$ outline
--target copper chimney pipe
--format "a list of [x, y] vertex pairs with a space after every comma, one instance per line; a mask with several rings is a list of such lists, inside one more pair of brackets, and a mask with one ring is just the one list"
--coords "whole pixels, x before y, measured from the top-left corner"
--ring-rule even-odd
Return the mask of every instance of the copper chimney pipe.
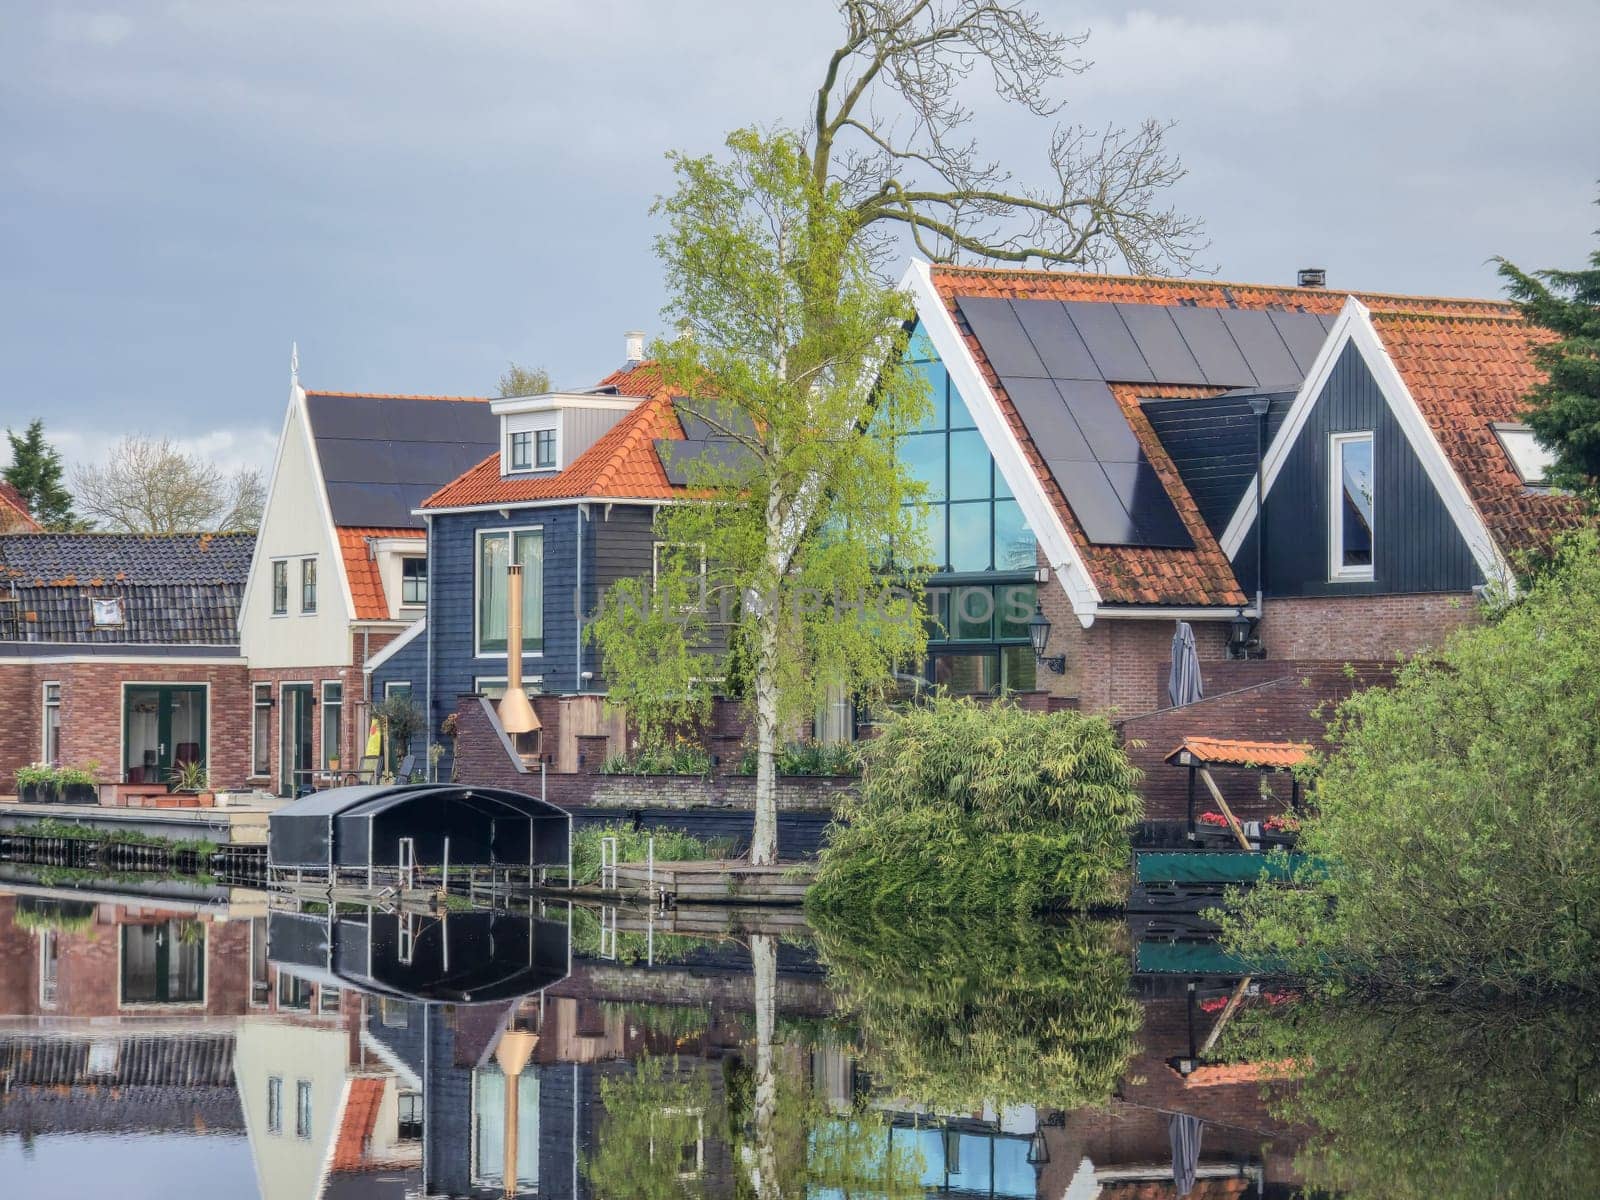
[[541, 724], [525, 694], [522, 679], [522, 598], [523, 592], [521, 563], [512, 563], [508, 568], [507, 659], [507, 677], [505, 691], [497, 708], [503, 730], [511, 736], [540, 730]]

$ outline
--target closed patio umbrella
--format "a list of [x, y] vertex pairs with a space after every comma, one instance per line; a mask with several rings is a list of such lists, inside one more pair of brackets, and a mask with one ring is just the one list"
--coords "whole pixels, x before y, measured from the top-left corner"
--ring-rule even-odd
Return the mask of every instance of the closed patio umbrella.
[[1169, 1121], [1169, 1134], [1172, 1151], [1172, 1171], [1175, 1191], [1179, 1197], [1187, 1196], [1195, 1185], [1201, 1146], [1201, 1139], [1204, 1123], [1200, 1118], [1189, 1114], [1179, 1113], [1172, 1115]]
[[1168, 689], [1172, 706], [1183, 706], [1197, 701], [1203, 697], [1203, 686], [1193, 630], [1188, 623], [1179, 620], [1176, 624], [1172, 645]]

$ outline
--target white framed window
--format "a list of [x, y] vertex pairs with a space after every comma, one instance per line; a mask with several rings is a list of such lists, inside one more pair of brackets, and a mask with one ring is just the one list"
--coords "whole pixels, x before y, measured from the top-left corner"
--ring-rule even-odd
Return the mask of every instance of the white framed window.
[[342, 681], [324, 680], [321, 686], [321, 705], [322, 763], [324, 770], [332, 771], [339, 770], [342, 722]]
[[254, 777], [266, 777], [270, 774], [271, 712], [273, 706], [272, 687], [271, 683], [257, 683], [252, 686], [252, 729], [251, 770]]
[[311, 1136], [312, 1116], [312, 1085], [307, 1081], [301, 1080], [296, 1083], [296, 1137], [308, 1140]]
[[55, 764], [61, 761], [61, 721], [62, 703], [61, 684], [57, 681], [45, 681], [42, 686], [42, 749], [41, 762]]
[[517, 560], [523, 567], [523, 650], [525, 656], [540, 656], [543, 650], [543, 540], [542, 525], [507, 529], [479, 530], [476, 535], [475, 643], [476, 657], [506, 657], [508, 568], [513, 545]]
[[535, 447], [534, 464], [536, 469], [554, 469], [557, 461], [557, 434], [555, 428], [539, 430], [535, 432]]
[[301, 599], [300, 610], [302, 614], [314, 614], [317, 610], [317, 560], [313, 558], [301, 559], [300, 568]]
[[1547, 487], [1550, 470], [1557, 456], [1539, 442], [1532, 429], [1524, 424], [1497, 422], [1492, 427], [1503, 449], [1522, 482], [1528, 487]]
[[526, 430], [510, 432], [508, 450], [508, 463], [510, 471], [524, 471], [533, 469], [533, 433]]
[[267, 1082], [267, 1129], [269, 1133], [279, 1134], [282, 1130], [283, 1079], [278, 1076], [270, 1076]]
[[1331, 434], [1329, 462], [1329, 575], [1331, 581], [1368, 581], [1374, 578], [1375, 520], [1375, 474], [1373, 434], [1369, 431]]
[[274, 560], [271, 565], [272, 571], [272, 615], [286, 615], [288, 610], [288, 560]]
[[401, 559], [401, 605], [405, 607], [425, 606], [427, 602], [428, 562], [426, 556], [414, 556]]
[[[506, 676], [474, 676], [474, 692], [484, 698], [498, 701], [505, 695]], [[525, 675], [523, 680], [525, 693], [530, 699], [542, 693], [542, 675]]]

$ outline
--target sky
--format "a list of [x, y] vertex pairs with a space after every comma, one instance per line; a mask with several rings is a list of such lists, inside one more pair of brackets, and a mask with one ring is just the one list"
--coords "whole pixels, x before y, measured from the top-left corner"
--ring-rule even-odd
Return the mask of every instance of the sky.
[[[0, 7], [0, 328], [0, 428], [39, 418], [70, 462], [97, 458], [122, 434], [166, 435], [226, 466], [268, 466], [288, 396], [290, 345], [298, 343], [301, 381], [311, 389], [488, 395], [508, 361], [548, 367], [558, 385], [587, 386], [620, 363], [625, 330], [658, 331], [663, 298], [650, 205], [672, 183], [665, 151], [712, 152], [728, 130], [752, 123], [801, 123], [840, 24], [827, 0], [782, 5], [721, 0], [123, 0], [10, 0]], [[1292, 284], [1297, 267], [1325, 266], [1331, 288], [1498, 296], [1494, 254], [1528, 267], [1580, 266], [1594, 248], [1600, 189], [1600, 6], [1590, 0], [1195, 3], [1034, 0], [1060, 32], [1088, 32], [1089, 71], [1061, 83], [1065, 119], [1095, 127], [1167, 118], [1188, 173], [1167, 199], [1206, 223], [1205, 266], [1221, 279]], [[1020, 178], [1038, 180], [1051, 125], [977, 93], [973, 133]]]

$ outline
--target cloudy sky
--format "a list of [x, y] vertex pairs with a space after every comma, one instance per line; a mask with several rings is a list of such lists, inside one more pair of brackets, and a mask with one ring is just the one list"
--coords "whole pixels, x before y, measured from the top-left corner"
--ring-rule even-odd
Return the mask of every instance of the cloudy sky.
[[[323, 389], [485, 394], [509, 359], [548, 366], [559, 383], [588, 384], [619, 361], [625, 329], [657, 329], [662, 298], [648, 206], [668, 184], [664, 150], [707, 151], [738, 124], [801, 119], [838, 24], [827, 0], [779, 6], [726, 0], [65, 0], [10, 0], [0, 27], [0, 353], [6, 367], [0, 427], [42, 416], [68, 457], [94, 456], [120, 433], [170, 434], [230, 465], [267, 459], [286, 400], [290, 342], [299, 342], [302, 380]], [[1223, 278], [1291, 283], [1297, 266], [1326, 265], [1332, 287], [1497, 295], [1490, 257], [1501, 253], [1527, 266], [1577, 266], [1593, 247], [1600, 159], [1600, 4], [1548, 2], [1216, 3], [1037, 0], [1061, 31], [1091, 30], [1091, 71], [1062, 85], [1067, 118], [1092, 125], [1168, 117], [1189, 172], [1170, 199], [1207, 223], [1206, 262]], [[1035, 179], [1049, 127], [982, 101], [976, 127], [994, 156]]]

